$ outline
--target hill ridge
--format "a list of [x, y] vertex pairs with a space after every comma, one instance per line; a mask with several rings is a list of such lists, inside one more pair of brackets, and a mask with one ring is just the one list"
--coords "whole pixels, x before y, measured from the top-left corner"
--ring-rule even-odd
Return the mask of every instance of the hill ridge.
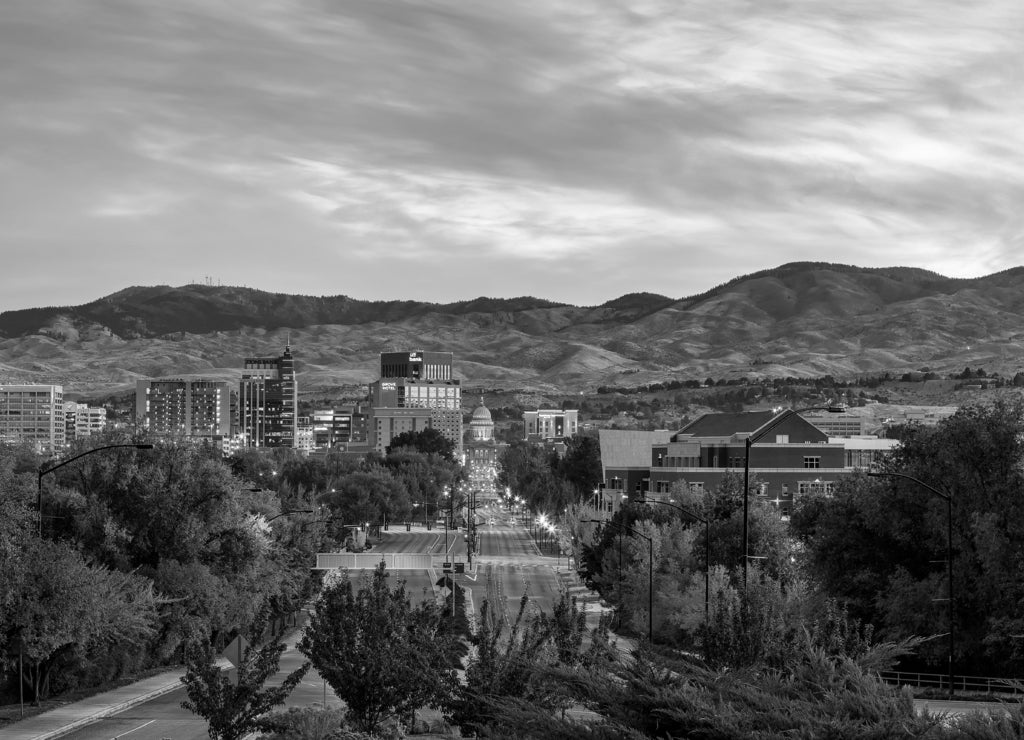
[[631, 385], [684, 377], [785, 375], [850, 377], [878, 372], [977, 366], [1012, 374], [1024, 365], [1024, 266], [976, 278], [949, 278], [930, 271], [907, 267], [867, 268], [824, 262], [795, 262], [737, 277], [694, 296], [674, 298], [647, 292], [628, 293], [597, 306], [582, 307], [529, 296], [473, 299], [449, 303], [403, 300], [364, 301], [344, 296], [300, 296], [237, 286], [131, 286], [81, 306], [36, 308], [0, 313], [0, 380], [58, 378], [65, 384], [125, 385], [138, 378], [193, 373], [236, 375], [243, 356], [280, 351], [289, 335], [300, 364], [309, 367], [308, 383], [336, 386], [375, 380], [377, 353], [395, 348], [451, 350], [472, 368], [473, 379], [549, 388], [582, 388], [620, 384], [626, 375]]

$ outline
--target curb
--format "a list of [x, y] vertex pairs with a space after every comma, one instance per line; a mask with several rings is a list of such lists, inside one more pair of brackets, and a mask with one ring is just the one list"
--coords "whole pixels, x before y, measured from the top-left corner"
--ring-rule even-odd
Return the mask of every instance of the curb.
[[[177, 676], [174, 681], [145, 693], [119, 703], [104, 707], [90, 714], [63, 723], [60, 727], [31, 736], [35, 740], [47, 740], [60, 737], [72, 731], [93, 723], [101, 719], [111, 716], [145, 702], [171, 692], [184, 685]], [[19, 722], [4, 729], [13, 737], [17, 736]], [[46, 717], [50, 712], [46, 712], [28, 720]], [[51, 712], [60, 712], [59, 708], [51, 710]]]
[[[63, 721], [52, 715], [68, 708], [79, 702], [75, 702], [14, 723], [4, 728], [4, 736], [17, 740], [51, 740], [151, 700], [172, 692], [184, 686], [180, 679], [186, 672], [182, 669], [172, 674], [173, 680], [169, 678], [167, 683], [119, 702], [98, 708], [93, 712]], [[31, 724], [44, 724], [48, 720], [62, 723], [59, 727], [32, 734]], [[218, 663], [222, 669], [230, 668], [230, 664], [222, 658]]]

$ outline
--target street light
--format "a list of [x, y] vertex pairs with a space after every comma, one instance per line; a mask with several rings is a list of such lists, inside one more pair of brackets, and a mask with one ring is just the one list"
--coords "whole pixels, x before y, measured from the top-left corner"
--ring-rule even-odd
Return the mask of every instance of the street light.
[[[424, 526], [427, 530], [431, 528], [428, 520], [429, 510], [429, 506], [433, 506], [436, 514], [439, 509], [439, 502], [428, 502], [425, 498], [422, 504], [424, 508]], [[418, 502], [413, 503], [413, 509], [422, 505]]]
[[641, 499], [640, 502], [646, 504], [657, 504], [671, 507], [691, 517], [705, 525], [705, 565], [704, 569], [705, 581], [705, 625], [709, 624], [709, 604], [710, 582], [709, 576], [710, 562], [710, 520], [674, 503], [658, 500], [653, 500]]
[[313, 509], [298, 509], [292, 510], [284, 511], [266, 520], [267, 523], [271, 522], [280, 517], [289, 516], [293, 514], [306, 513], [314, 513]]
[[[648, 615], [649, 641], [653, 646], [653, 538], [646, 535], [628, 526], [611, 521], [593, 520], [580, 520], [581, 523], [593, 523], [617, 527], [647, 540], [649, 547], [649, 587], [648, 591], [649, 611]], [[621, 581], [621, 559], [620, 561], [620, 583]], [[621, 587], [620, 589], [620, 600], [621, 598]]]
[[757, 441], [785, 420], [801, 413], [812, 411], [826, 411], [830, 413], [844, 413], [846, 409], [845, 405], [830, 404], [825, 406], [816, 406], [784, 411], [776, 416], [755, 433], [748, 436], [745, 440], [744, 474], [743, 493], [743, 524], [742, 528], [743, 550], [743, 563], [742, 561], [744, 591], [746, 590], [749, 560], [749, 533], [748, 529], [749, 513], [749, 475], [751, 446]]
[[954, 694], [954, 672], [953, 667], [955, 638], [954, 631], [954, 596], [952, 546], [952, 496], [916, 478], [906, 474], [894, 472], [868, 472], [868, 477], [879, 477], [902, 478], [913, 482], [945, 500], [947, 511], [947, 538], [946, 549], [948, 620], [949, 624], [948, 643], [948, 670], [949, 694], [951, 699]]
[[42, 537], [43, 518], [42, 507], [42, 482], [43, 476], [75, 461], [85, 456], [105, 450], [118, 448], [153, 449], [154, 445], [146, 443], [144, 444], [117, 444], [101, 446], [93, 448], [60, 462], [55, 465], [40, 470], [38, 474], [38, 489], [37, 498], [38, 520], [38, 535]]

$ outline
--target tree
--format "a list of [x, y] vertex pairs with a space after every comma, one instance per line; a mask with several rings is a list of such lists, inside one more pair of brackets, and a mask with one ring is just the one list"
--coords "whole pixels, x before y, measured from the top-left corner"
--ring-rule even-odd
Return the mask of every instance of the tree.
[[208, 734], [212, 740], [238, 740], [255, 731], [264, 729], [267, 723], [263, 717], [270, 709], [283, 703], [308, 670], [308, 662], [289, 674], [279, 686], [264, 688], [266, 681], [277, 672], [281, 655], [286, 647], [282, 643], [272, 643], [259, 648], [248, 647], [234, 680], [218, 666], [212, 649], [208, 645], [188, 657], [186, 672], [181, 680], [185, 685], [188, 699], [180, 705], [208, 721]]
[[422, 430], [403, 432], [392, 438], [391, 445], [386, 449], [387, 453], [402, 447], [409, 447], [425, 454], [438, 454], [449, 460], [454, 460], [455, 445], [439, 431], [431, 427]]
[[576, 434], [567, 441], [565, 453], [557, 464], [557, 474], [575, 487], [575, 501], [587, 499], [603, 480], [599, 441], [596, 437]]
[[338, 520], [334, 527], [339, 527], [343, 524], [383, 523], [385, 516], [399, 516], [410, 508], [407, 491], [398, 479], [385, 467], [376, 465], [369, 469], [345, 475], [337, 481], [333, 490], [320, 496], [320, 501], [330, 508], [332, 518]]
[[348, 708], [347, 717], [361, 730], [372, 733], [388, 716], [404, 717], [423, 705], [440, 706], [455, 690], [457, 679], [447, 657], [454, 639], [447, 627], [447, 617], [433, 601], [411, 606], [402, 581], [393, 589], [388, 586], [386, 570], [382, 563], [369, 578], [363, 577], [357, 591], [347, 572], [323, 587], [299, 648]]
[[[1015, 674], [1024, 668], [1024, 643], [1013, 635], [1024, 633], [1024, 620], [1018, 604], [1024, 603], [1024, 584], [1020, 577], [1020, 554], [1024, 549], [1024, 498], [1024, 400], [965, 407], [935, 427], [911, 426], [904, 429], [900, 445], [890, 456], [884, 470], [914, 477], [952, 496], [953, 564], [957, 670]], [[881, 479], [853, 477], [838, 485], [832, 497], [808, 496], [796, 506], [790, 526], [803, 545], [808, 573], [828, 593], [848, 603], [852, 614], [876, 625], [883, 638], [896, 639], [913, 634], [942, 634], [949, 630], [946, 608], [933, 600], [945, 597], [947, 502], [912, 481], [900, 478]], [[946, 659], [945, 644], [936, 641], [922, 645], [921, 658], [936, 665]]]
[[121, 644], [139, 649], [156, 631], [158, 601], [149, 579], [88, 563], [78, 552], [64, 544], [31, 537], [22, 542], [22, 556], [15, 563], [3, 558], [0, 568], [5, 587], [17, 596], [0, 615], [0, 624], [9, 642], [21, 641], [25, 665], [23, 679], [36, 702], [49, 696], [51, 675], [59, 665], [84, 661], [92, 649]]
[[580, 611], [575, 600], [564, 592], [549, 615], [543, 612], [528, 617], [529, 596], [523, 593], [515, 620], [496, 616], [489, 600], [483, 601], [478, 622], [480, 627], [472, 639], [478, 650], [466, 669], [466, 678], [448, 708], [448, 717], [466, 733], [478, 732], [494, 724], [495, 718], [509, 701], [519, 701], [551, 711], [568, 707], [568, 700], [560, 681], [550, 675], [551, 670], [557, 668], [586, 672], [602, 670], [611, 664], [615, 650], [609, 641], [608, 622], [604, 620], [587, 636], [585, 614]]

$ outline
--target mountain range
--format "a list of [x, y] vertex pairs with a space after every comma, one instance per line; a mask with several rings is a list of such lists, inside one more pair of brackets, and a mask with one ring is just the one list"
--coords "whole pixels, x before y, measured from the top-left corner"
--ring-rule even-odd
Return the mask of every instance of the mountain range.
[[198, 376], [220, 379], [238, 378], [244, 357], [278, 355], [288, 343], [296, 357], [301, 390], [328, 393], [335, 389], [363, 385], [377, 378], [379, 352], [416, 349], [453, 351], [457, 376], [468, 386], [551, 392], [586, 392], [600, 385], [635, 386], [669, 379], [794, 376], [847, 378], [925, 368], [941, 373], [981, 366], [991, 373], [1012, 374], [1024, 367], [1024, 266], [972, 279], [950, 278], [914, 267], [868, 268], [837, 264], [802, 262], [741, 276], [701, 294], [678, 299], [649, 293], [631, 293], [598, 306], [581, 307], [530, 297], [505, 299], [485, 298], [446, 304], [406, 301], [362, 301], [343, 296], [286, 295], [247, 288], [203, 285], [132, 287], [80, 306], [34, 308], [0, 313], [0, 382], [63, 383], [66, 391], [89, 395], [129, 388], [139, 378]]

